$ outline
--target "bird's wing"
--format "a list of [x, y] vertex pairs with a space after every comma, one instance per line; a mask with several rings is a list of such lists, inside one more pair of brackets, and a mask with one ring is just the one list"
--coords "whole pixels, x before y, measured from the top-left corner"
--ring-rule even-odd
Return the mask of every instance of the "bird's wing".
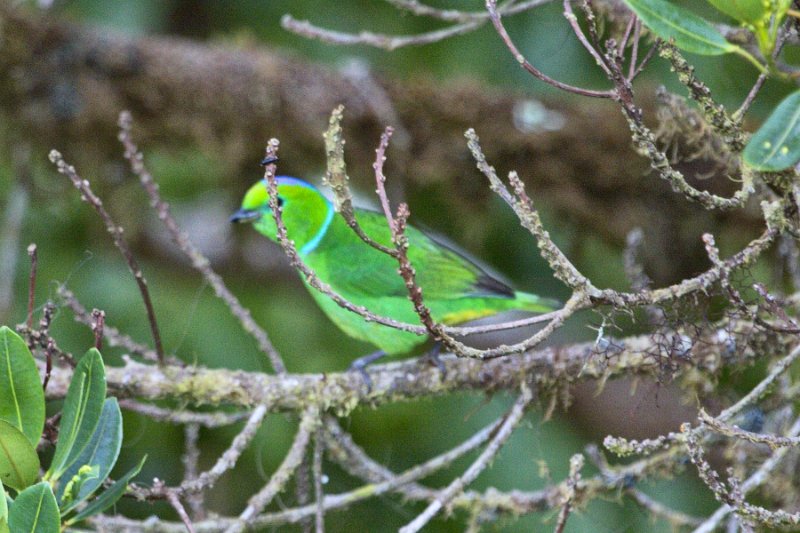
[[[513, 298], [515, 293], [508, 285], [488, 273], [482, 268], [448, 245], [442, 244], [416, 228], [408, 227], [406, 231], [410, 246], [408, 252], [409, 258], [416, 271], [417, 284], [423, 288], [423, 297], [430, 299], [451, 299], [471, 296]], [[331, 281], [340, 291], [374, 297], [407, 297], [407, 288], [398, 273], [397, 260], [367, 246], [348, 228], [343, 228], [352, 234], [346, 238], [338, 238], [334, 256], [337, 265], [329, 264], [328, 271], [337, 273], [331, 276]], [[364, 210], [357, 210], [357, 219], [366, 233], [382, 244], [393, 247], [385, 218], [380, 213]]]

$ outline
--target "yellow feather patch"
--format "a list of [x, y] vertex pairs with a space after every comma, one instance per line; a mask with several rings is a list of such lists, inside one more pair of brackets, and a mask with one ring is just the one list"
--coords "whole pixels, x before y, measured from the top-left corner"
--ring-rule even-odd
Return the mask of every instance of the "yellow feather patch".
[[442, 322], [447, 325], [461, 324], [462, 323], [497, 314], [497, 310], [485, 309], [483, 310], [467, 310], [454, 312], [444, 315]]
[[242, 206], [243, 209], [254, 210], [261, 208], [268, 202], [268, 192], [263, 182], [259, 181], [250, 188], [246, 193], [243, 199]]

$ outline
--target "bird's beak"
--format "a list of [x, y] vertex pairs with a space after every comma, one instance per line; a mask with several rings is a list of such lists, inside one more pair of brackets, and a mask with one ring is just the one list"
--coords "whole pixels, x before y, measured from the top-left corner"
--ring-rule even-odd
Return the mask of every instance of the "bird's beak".
[[253, 222], [257, 220], [261, 217], [261, 212], [254, 210], [241, 209], [230, 216], [229, 221], [232, 223], [244, 223]]

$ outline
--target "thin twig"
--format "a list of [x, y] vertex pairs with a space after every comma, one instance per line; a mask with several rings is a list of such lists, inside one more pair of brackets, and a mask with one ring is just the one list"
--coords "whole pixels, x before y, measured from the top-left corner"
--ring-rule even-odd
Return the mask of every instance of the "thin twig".
[[563, 0], [564, 16], [572, 28], [580, 43], [590, 54], [594, 58], [597, 65], [610, 77], [611, 71], [607, 65], [604, 58], [597, 49], [597, 37], [596, 28], [594, 24], [595, 20], [593, 14], [587, 4], [583, 3], [584, 11], [586, 12], [590, 30], [595, 44], [594, 46], [589, 42], [581, 29], [577, 19], [572, 8], [570, 0]]
[[640, 490], [633, 488], [626, 492], [634, 501], [652, 515], [663, 518], [673, 527], [695, 527], [699, 525], [702, 519], [684, 513], [668, 507], [662, 503], [652, 498]]
[[[318, 412], [311, 407], [303, 414], [298, 431], [293, 443], [281, 464], [264, 487], [248, 500], [248, 505], [235, 521], [226, 529], [224, 533], [238, 533], [244, 530], [272, 500], [285, 485], [302, 461], [311, 437], [320, 421]], [[314, 504], [315, 512], [318, 505]]]
[[96, 349], [102, 351], [102, 344], [104, 332], [105, 312], [94, 308], [91, 314], [92, 320], [92, 328], [94, 335], [94, 345]]
[[197, 425], [209, 428], [223, 427], [234, 424], [248, 418], [250, 413], [245, 411], [230, 413], [221, 411], [209, 412], [198, 412], [188, 411], [171, 408], [165, 408], [150, 404], [140, 402], [127, 398], [119, 399], [120, 407], [132, 411], [161, 422], [179, 425]]
[[[740, 489], [743, 495], [746, 495], [753, 490], [766, 482], [772, 472], [780, 463], [788, 452], [790, 448], [781, 448], [776, 451], [747, 479], [741, 484]], [[709, 518], [693, 531], [693, 533], [710, 533], [714, 531], [725, 516], [731, 513], [733, 510], [729, 505], [723, 505], [716, 510]], [[787, 437], [792, 438], [800, 435], [800, 418], [798, 418], [787, 433]]]
[[[184, 453], [182, 456], [182, 462], [184, 469], [183, 481], [189, 481], [194, 480], [198, 478], [199, 469], [200, 451], [198, 445], [200, 426], [198, 423], [189, 423], [184, 426]], [[204, 495], [200, 492], [186, 494], [186, 499], [191, 511], [193, 521], [203, 520], [205, 517]]]
[[143, 157], [133, 140], [131, 132], [132, 120], [130, 113], [124, 110], [119, 116], [119, 138], [125, 149], [125, 157], [129, 162], [133, 172], [138, 178], [150, 198], [150, 202], [158, 217], [169, 231], [174, 243], [190, 260], [193, 267], [198, 270], [213, 289], [217, 297], [224, 301], [232, 313], [240, 322], [244, 330], [255, 338], [262, 353], [266, 354], [274, 371], [279, 375], [287, 371], [279, 354], [272, 344], [267, 334], [253, 319], [250, 313], [228, 289], [220, 276], [213, 271], [209, 261], [189, 239], [187, 234], [180, 228], [170, 212], [169, 204], [161, 198], [158, 186], [144, 164]]
[[585, 460], [583, 455], [579, 454], [574, 454], [570, 460], [570, 468], [568, 477], [566, 481], [566, 491], [563, 497], [563, 502], [554, 531], [554, 533], [563, 533], [567, 520], [572, 509], [572, 505], [576, 495], [577, 487], [581, 480], [580, 472], [584, 465]]
[[27, 251], [30, 261], [30, 267], [28, 293], [27, 316], [26, 324], [29, 329], [32, 329], [33, 325], [33, 315], [35, 300], [35, 292], [38, 260], [37, 247], [35, 243], [33, 243], [28, 246]]
[[[789, 525], [795, 526], [800, 524], [800, 513], [789, 513], [781, 509], [771, 511], [759, 506], [748, 503], [743, 499], [746, 493], [745, 484], [739, 484], [730, 471], [727, 485], [722, 481], [720, 476], [711, 466], [705, 458], [704, 450], [691, 431], [688, 424], [684, 424], [681, 429], [686, 436], [686, 443], [690, 458], [697, 468], [698, 473], [701, 479], [713, 492], [717, 500], [726, 505], [742, 517], [765, 525], [771, 528]], [[795, 422], [795, 427], [800, 426], [800, 420]], [[765, 480], [763, 475], [760, 479], [761, 483]], [[704, 524], [697, 530], [703, 530]], [[782, 449], [773, 455], [778, 455]]]
[[[133, 340], [130, 336], [123, 334], [116, 328], [105, 323], [103, 333], [110, 346], [117, 346], [122, 347], [134, 354], [136, 354], [149, 361], [158, 361], [157, 353], [148, 347]], [[91, 328], [93, 323], [91, 315], [73, 293], [63, 285], [59, 285], [56, 290], [57, 294], [62, 301], [72, 312], [76, 321]], [[173, 358], [168, 358], [171, 363], [178, 362]]]
[[[485, 20], [489, 18], [489, 14], [484, 11], [471, 12], [451, 9], [441, 9], [423, 4], [416, 0], [385, 0], [399, 9], [405, 10], [419, 16], [426, 16], [448, 22], [465, 22], [473, 20]], [[508, 2], [497, 9], [502, 15], [512, 15], [530, 10], [541, 5], [552, 2], [554, 0], [529, 0], [517, 3], [513, 2]]]
[[332, 112], [329, 121], [329, 127], [323, 135], [325, 141], [327, 170], [325, 180], [326, 184], [330, 187], [333, 193], [335, 210], [342, 216], [348, 225], [364, 242], [377, 250], [395, 258], [396, 251], [376, 241], [365, 232], [358, 222], [355, 215], [355, 209], [352, 202], [352, 194], [349, 188], [344, 155], [344, 137], [341, 123], [343, 118], [344, 106], [339, 104]]
[[75, 168], [65, 162], [62, 155], [57, 150], [51, 150], [49, 157], [52, 163], [56, 165], [58, 172], [68, 177], [76, 188], [81, 194], [81, 199], [90, 204], [102, 219], [116, 246], [120, 251], [125, 259], [128, 267], [135, 279], [144, 303], [159, 363], [164, 364], [164, 353], [160, 334], [146, 280], [127, 243], [123, 237], [123, 229], [116, 224], [104, 207], [101, 199], [94, 194], [88, 181], [81, 178], [76, 172]]
[[563, 83], [548, 76], [532, 65], [518, 49], [512, 40], [501, 21], [501, 16], [497, 8], [496, 0], [486, 0], [486, 8], [489, 13], [492, 22], [496, 30], [511, 53], [521, 67], [538, 79], [556, 88], [582, 96], [612, 99], [616, 97], [616, 91], [612, 90], [604, 91], [599, 91], [582, 88]]
[[774, 365], [767, 376], [763, 380], [732, 406], [722, 411], [716, 418], [721, 421], [726, 422], [739, 413], [745, 408], [756, 402], [764, 395], [772, 384], [779, 376], [783, 375], [792, 363], [800, 357], [800, 342], [788, 354]]
[[323, 489], [324, 475], [322, 468], [322, 461], [325, 445], [323, 437], [323, 430], [320, 425], [315, 433], [313, 459], [313, 472], [315, 500], [317, 507], [315, 518], [315, 529], [316, 533], [324, 533], [324, 493]]
[[523, 382], [520, 396], [506, 416], [504, 421], [486, 448], [476, 460], [464, 473], [449, 484], [424, 511], [412, 521], [400, 529], [400, 533], [415, 533], [421, 529], [441, 510], [445, 507], [474, 480], [488, 465], [495, 457], [502, 446], [511, 435], [518, 424], [522, 419], [528, 406], [533, 398], [533, 393], [530, 387]]
[[281, 18], [281, 26], [285, 29], [304, 37], [316, 39], [329, 44], [340, 45], [368, 45], [390, 51], [409, 46], [420, 46], [438, 42], [454, 36], [466, 34], [484, 25], [485, 21], [478, 20], [457, 24], [441, 29], [414, 35], [392, 36], [363, 31], [355, 34], [326, 29], [316, 26], [309, 21], [298, 20], [287, 14]]
[[202, 473], [193, 479], [186, 479], [177, 487], [168, 487], [164, 486], [159, 489], [155, 487], [151, 489], [138, 488], [130, 490], [139, 498], [153, 499], [165, 497], [167, 493], [174, 493], [180, 496], [203, 491], [213, 486], [222, 475], [233, 468], [244, 451], [255, 436], [267, 412], [266, 405], [258, 405], [251, 414], [246, 424], [233, 440], [230, 446], [218, 459], [212, 468]]
[[800, 438], [796, 437], [787, 437], [776, 435], [768, 435], [745, 430], [733, 425], [729, 425], [710, 415], [701, 409], [698, 416], [701, 421], [712, 430], [723, 435], [758, 444], [765, 444], [774, 449], [782, 447], [789, 447], [800, 446]]
[[178, 496], [172, 492], [167, 492], [166, 498], [172, 507], [176, 512], [187, 529], [188, 533], [196, 533], [192, 523], [191, 519], [188, 515]]

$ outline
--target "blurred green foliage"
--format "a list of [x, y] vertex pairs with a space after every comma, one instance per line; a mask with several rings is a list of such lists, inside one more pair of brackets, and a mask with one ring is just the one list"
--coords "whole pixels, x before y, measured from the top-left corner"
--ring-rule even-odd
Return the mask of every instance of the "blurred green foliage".
[[[437, 22], [396, 12], [387, 2], [355, 0], [324, 2], [309, 0], [247, 1], [72, 0], [56, 2], [52, 16], [69, 17], [78, 23], [138, 34], [168, 34], [245, 46], [269, 46], [337, 67], [357, 56], [388, 76], [467, 77], [532, 93], [561, 96], [521, 71], [490, 27], [438, 44], [389, 52], [360, 47], [332, 47], [282, 31], [279, 22], [284, 12], [336, 30], [412, 34], [442, 26]], [[86, 306], [106, 310], [107, 322], [143, 342], [150, 340], [144, 309], [133, 279], [95, 214], [45, 161], [46, 153], [31, 154], [32, 190], [19, 241], [14, 304], [2, 321], [12, 325], [24, 320], [27, 285], [25, 246], [35, 241], [39, 248], [39, 283], [36, 294], [37, 305], [54, 298], [57, 283], [65, 283]], [[167, 351], [190, 363], [269, 371], [268, 362], [196, 273], [158, 248], [151, 233], [159, 234], [154, 215], [120, 159], [120, 167], [108, 168], [107, 174], [89, 177], [119, 222], [151, 229], [131, 236], [153, 295]], [[246, 234], [248, 227], [220, 233], [231, 243], [215, 261], [233, 291], [268, 331], [292, 372], [339, 371], [372, 348], [349, 338], [331, 326], [312, 301], [276, 246]], [[373, 457], [398, 471], [446, 450], [504, 412], [512, 401], [505, 394], [487, 398], [474, 394], [460, 395], [356, 411], [344, 424]], [[538, 409], [516, 433], [489, 470], [471, 488], [530, 489], [545, 486], [538, 464], [544, 460], [554, 481], [567, 475], [569, 457], [603, 435], [567, 412], [545, 423]], [[512, 278], [519, 288], [562, 298], [566, 295], [539, 257], [529, 233], [519, 227], [512, 213], [499, 200], [490, 203], [493, 224], [486, 242], [463, 242], [458, 217], [469, 217], [440, 210], [435, 189], [410, 198], [415, 219], [452, 238]], [[571, 83], [602, 87], [604, 82], [562, 18], [560, 1], [508, 20], [508, 28], [531, 61], [553, 77]], [[234, 208], [241, 194], [236, 177], [220, 175], [224, 165], [213, 154], [167, 145], [145, 150], [146, 160], [169, 202], [189, 210], [197, 198], [210, 198], [223, 213]], [[271, 415], [264, 424], [257, 440], [233, 471], [223, 477], [209, 500], [215, 512], [236, 513], [282, 459], [297, 425], [289, 416]], [[115, 475], [128, 469], [145, 453], [149, 458], [139, 479], [158, 477], [171, 484], [181, 480], [182, 430], [125, 412], [124, 448]], [[408, 506], [395, 497], [383, 497], [328, 516], [329, 531], [393, 531], [422, 507]], [[596, 502], [570, 518], [566, 531], [670, 531], [665, 522], [651, 523], [646, 514], [632, 503]], [[748, 90], [755, 71], [738, 58], [690, 58], [724, 104], [737, 104]], [[712, 497], [692, 476], [642, 487], [648, 492], [686, 512], [705, 513], [714, 506]], [[600, 286], [625, 287], [620, 254], [598, 239], [583, 248], [581, 266]], [[91, 331], [74, 323], [68, 310], [58, 312], [51, 331], [65, 350], [82, 354], [92, 343]], [[201, 431], [202, 468], [207, 468], [228, 445], [237, 428]], [[0, 206], [4, 203], [12, 186], [14, 141], [0, 128]], [[552, 530], [555, 512], [490, 528], [494, 531]], [[568, 250], [577, 228], [548, 216], [547, 205], [541, 208], [557, 242]], [[762, 117], [787, 88], [770, 82], [752, 111]], [[150, 506], [125, 502], [119, 509], [136, 517], [153, 513], [176, 518], [166, 504]], [[332, 465], [325, 466], [331, 479], [325, 491], [335, 492], [359, 485]], [[429, 481], [440, 487], [465, 468], [477, 454], [470, 455]], [[663, 64], [656, 63], [648, 77], [680, 91]], [[461, 531], [463, 522], [438, 518], [428, 531]], [[228, 224], [222, 217], [207, 218], [197, 207], [190, 220], [198, 226]], [[569, 340], [593, 339], [595, 332], [583, 324], [568, 328]], [[247, 246], [248, 265], [230, 260], [234, 246]], [[452, 1], [435, 5], [481, 9], [483, 1]], [[120, 350], [104, 349], [108, 365], [119, 364]]]

